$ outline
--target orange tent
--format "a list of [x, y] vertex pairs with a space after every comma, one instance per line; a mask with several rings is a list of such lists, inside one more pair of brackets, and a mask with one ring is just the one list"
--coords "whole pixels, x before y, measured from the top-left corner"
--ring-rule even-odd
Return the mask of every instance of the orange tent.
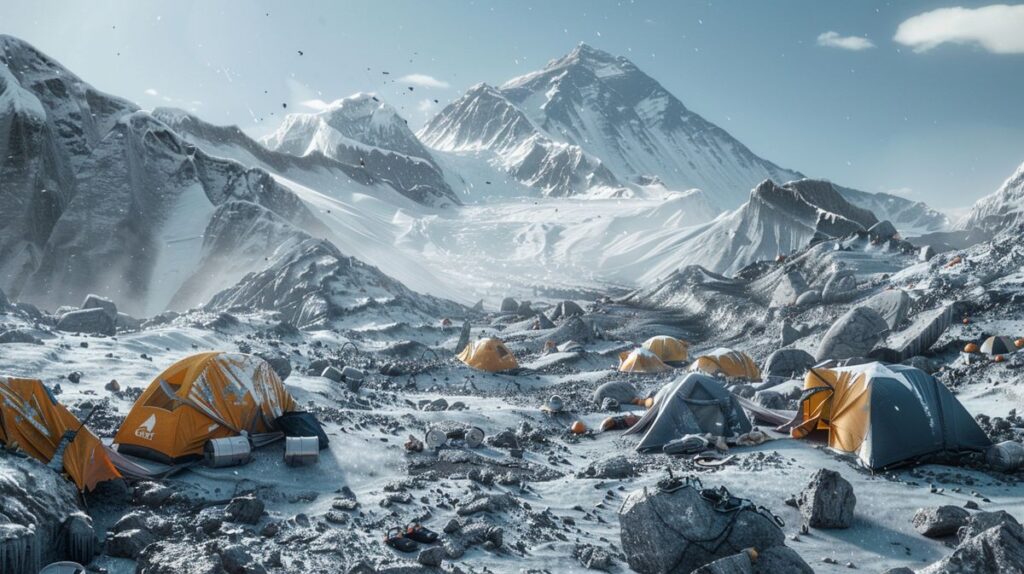
[[742, 378], [751, 381], [757, 381], [761, 380], [760, 370], [751, 357], [745, 353], [726, 348], [719, 348], [697, 358], [690, 366], [690, 371], [701, 372], [711, 375], [721, 375], [732, 378]]
[[621, 372], [634, 373], [657, 373], [669, 371], [671, 367], [663, 362], [656, 353], [641, 347], [629, 352], [623, 352], [619, 354], [620, 363], [618, 369]]
[[676, 362], [674, 363], [685, 362], [688, 358], [688, 343], [682, 340], [665, 335], [648, 338], [642, 345], [642, 348], [652, 352], [658, 356], [661, 360], [667, 363]]
[[115, 437], [119, 452], [151, 459], [170, 464], [196, 459], [202, 456], [204, 446], [209, 440], [240, 435], [243, 431], [252, 434], [276, 431], [276, 418], [295, 409], [295, 403], [278, 376], [265, 360], [251, 355], [216, 352], [195, 354], [177, 362], [157, 376], [135, 403]]
[[484, 338], [466, 346], [457, 356], [460, 361], [476, 369], [491, 372], [497, 372], [518, 368], [518, 363], [512, 353], [499, 338]]
[[0, 442], [10, 448], [17, 448], [44, 463], [50, 463], [62, 445], [62, 439], [67, 435], [69, 442], [63, 447], [63, 469], [81, 491], [92, 491], [99, 482], [121, 478], [121, 475], [112, 463], [102, 442], [63, 405], [59, 403], [40, 380], [0, 377]]

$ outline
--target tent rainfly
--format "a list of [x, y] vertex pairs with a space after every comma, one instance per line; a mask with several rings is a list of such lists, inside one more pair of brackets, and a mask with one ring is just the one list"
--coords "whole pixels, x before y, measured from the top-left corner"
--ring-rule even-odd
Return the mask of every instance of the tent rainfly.
[[971, 415], [943, 384], [919, 369], [901, 365], [886, 365], [874, 363], [828, 369], [812, 368], [806, 375], [803, 395], [796, 420], [780, 429], [790, 431], [795, 438], [805, 438], [815, 430], [828, 431], [828, 446], [838, 451], [856, 454], [862, 465], [874, 470], [927, 459], [986, 449], [991, 442]]
[[208, 352], [190, 356], [177, 362], [158, 375], [138, 399], [123, 422], [114, 439], [119, 453], [151, 459], [165, 464], [176, 464], [202, 458], [204, 445], [210, 440], [240, 435], [244, 432], [250, 435], [279, 431], [276, 420], [286, 413], [296, 410], [295, 402], [278, 376], [266, 361], [256, 356], [221, 352]]
[[634, 426], [623, 434], [635, 434], [645, 432], [636, 449], [641, 452], [659, 451], [669, 442], [688, 434], [708, 434], [725, 437], [733, 437], [750, 431], [752, 426], [746, 414], [735, 398], [714, 377], [697, 373], [689, 373], [682, 378], [663, 386], [655, 396], [653, 405]]

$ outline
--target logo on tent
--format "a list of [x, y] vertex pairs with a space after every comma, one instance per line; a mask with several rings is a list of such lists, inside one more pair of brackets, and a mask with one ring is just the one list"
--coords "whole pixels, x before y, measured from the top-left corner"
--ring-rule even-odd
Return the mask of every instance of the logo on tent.
[[136, 429], [135, 434], [136, 436], [145, 440], [152, 440], [154, 436], [153, 430], [155, 426], [156, 422], [155, 414], [153, 414]]

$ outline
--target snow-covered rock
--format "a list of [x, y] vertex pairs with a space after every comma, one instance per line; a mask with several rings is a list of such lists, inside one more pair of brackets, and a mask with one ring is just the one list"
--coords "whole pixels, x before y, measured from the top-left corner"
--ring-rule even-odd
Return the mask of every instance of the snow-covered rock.
[[459, 200], [446, 181], [441, 168], [394, 108], [373, 94], [360, 93], [332, 102], [328, 107], [315, 113], [289, 114], [277, 131], [263, 139], [263, 143], [271, 150], [302, 157], [318, 153], [347, 165], [358, 166], [413, 200], [428, 205], [458, 204]]
[[1009, 177], [996, 192], [977, 201], [961, 227], [965, 229], [979, 228], [991, 233], [996, 233], [1012, 228], [1015, 224], [1024, 223], [1024, 162], [1017, 169], [1014, 174]]

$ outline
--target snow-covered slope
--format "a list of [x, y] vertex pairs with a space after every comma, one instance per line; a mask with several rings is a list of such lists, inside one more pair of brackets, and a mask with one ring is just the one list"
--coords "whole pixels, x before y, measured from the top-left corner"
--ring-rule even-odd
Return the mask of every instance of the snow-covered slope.
[[620, 181], [634, 184], [658, 177], [670, 190], [702, 189], [722, 208], [734, 208], [742, 202], [744, 192], [767, 177], [781, 182], [800, 178], [800, 174], [779, 167], [759, 157], [720, 128], [691, 111], [653, 79], [627, 60], [582, 44], [567, 55], [549, 63], [544, 69], [509, 81], [497, 90], [480, 87], [444, 110], [419, 133], [426, 144], [444, 149], [487, 148], [506, 157], [511, 144], [539, 131], [547, 140], [575, 145], [598, 160]]
[[803, 180], [779, 186], [768, 179], [753, 189], [747, 202], [736, 210], [729, 212], [706, 224], [679, 232], [666, 244], [659, 247], [664, 257], [663, 264], [651, 267], [643, 278], [650, 281], [674, 269], [692, 265], [701, 265], [714, 272], [731, 274], [755, 261], [768, 260], [804, 247], [817, 236], [840, 237], [871, 226], [877, 221], [874, 215], [847, 203], [827, 181]]
[[433, 206], [459, 203], [458, 198], [448, 185], [440, 168], [429, 152], [420, 142], [394, 108], [375, 95], [360, 93], [334, 102], [327, 108], [316, 113], [289, 114], [276, 132], [264, 138], [263, 142], [269, 149], [297, 156], [305, 156], [318, 153], [347, 165], [358, 166], [415, 201]]
[[1020, 165], [1012, 176], [1006, 180], [996, 192], [983, 198], [976, 202], [967, 218], [961, 226], [965, 229], [980, 228], [987, 232], [995, 234], [1024, 222], [1024, 164]]

